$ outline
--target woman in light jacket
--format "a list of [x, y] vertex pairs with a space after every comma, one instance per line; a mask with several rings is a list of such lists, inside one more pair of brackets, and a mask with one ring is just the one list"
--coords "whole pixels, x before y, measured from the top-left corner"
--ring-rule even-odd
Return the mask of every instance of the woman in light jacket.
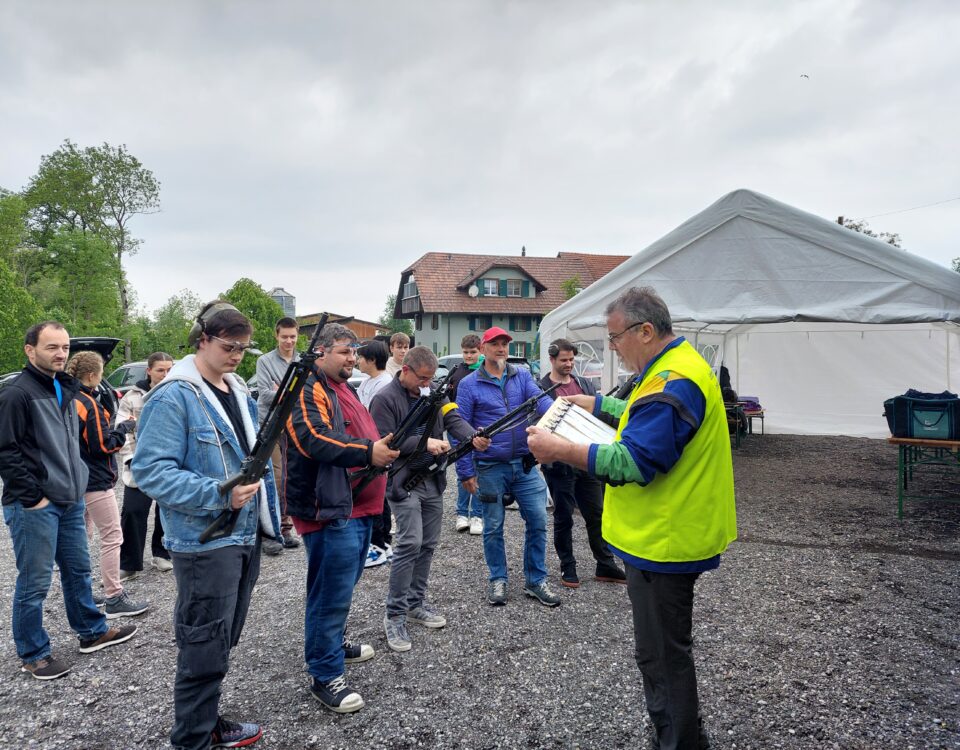
[[[143, 559], [149, 515], [153, 500], [139, 489], [130, 468], [136, 447], [136, 436], [131, 433], [119, 453], [121, 468], [121, 479], [124, 485], [124, 500], [121, 515], [123, 542], [120, 552], [121, 579], [130, 579], [143, 569]], [[145, 393], [162, 381], [173, 366], [173, 357], [163, 352], [155, 352], [148, 357], [145, 378], [134, 385], [124, 396], [119, 405], [117, 418], [119, 422], [132, 418], [136, 420], [142, 411]], [[160, 571], [170, 571], [172, 567], [169, 554], [162, 544], [163, 532], [158, 505], [154, 505], [154, 526], [151, 541], [153, 567]]]

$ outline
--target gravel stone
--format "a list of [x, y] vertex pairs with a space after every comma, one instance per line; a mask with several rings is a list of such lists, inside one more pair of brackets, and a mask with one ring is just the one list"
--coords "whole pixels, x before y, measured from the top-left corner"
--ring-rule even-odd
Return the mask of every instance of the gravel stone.
[[[740, 537], [725, 554], [720, 570], [703, 575], [697, 586], [694, 636], [703, 716], [717, 748], [960, 749], [960, 584], [960, 504], [912, 502], [903, 521], [896, 518], [896, 450], [882, 441], [837, 437], [752, 435], [734, 453]], [[410, 628], [414, 649], [401, 655], [388, 650], [381, 627], [389, 565], [366, 570], [356, 590], [348, 628], [351, 639], [373, 644], [375, 659], [347, 667], [348, 684], [362, 694], [367, 706], [356, 714], [339, 716], [325, 710], [309, 695], [302, 650], [305, 559], [303, 547], [262, 559], [262, 570], [241, 642], [233, 654], [220, 705], [225, 715], [265, 725], [258, 748], [311, 749], [505, 748], [600, 749], [646, 747], [650, 737], [640, 677], [634, 661], [630, 611], [625, 586], [597, 583], [587, 576], [576, 591], [558, 586], [558, 561], [548, 541], [549, 580], [564, 600], [559, 608], [548, 609], [522, 594], [522, 523], [518, 513], [506, 514], [510, 598], [506, 607], [488, 606], [481, 538], [454, 532], [454, 482], [445, 499], [443, 534], [431, 577], [430, 601], [449, 621], [444, 629]], [[0, 748], [165, 748], [172, 719], [172, 687], [177, 653], [171, 626], [175, 579], [150, 567], [127, 587], [132, 597], [153, 603], [132, 642], [96, 654], [81, 655], [67, 623], [56, 574], [44, 614], [56, 656], [74, 665], [68, 677], [43, 683], [21, 672], [9, 628], [16, 571], [8, 533], [0, 536], [0, 649], [6, 674], [0, 680]], [[588, 573], [592, 562], [582, 523], [575, 524], [576, 556]]]

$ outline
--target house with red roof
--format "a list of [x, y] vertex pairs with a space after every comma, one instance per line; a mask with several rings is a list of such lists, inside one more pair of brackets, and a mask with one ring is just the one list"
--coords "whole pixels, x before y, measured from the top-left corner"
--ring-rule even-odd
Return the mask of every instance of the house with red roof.
[[560, 252], [554, 257], [483, 255], [437, 252], [429, 252], [402, 271], [394, 317], [413, 319], [416, 343], [430, 348], [439, 356], [459, 353], [461, 337], [471, 332], [481, 333], [491, 326], [500, 326], [514, 336], [510, 346], [510, 356], [533, 357], [536, 348], [538, 327], [543, 316], [567, 300], [567, 288], [584, 289], [626, 261], [629, 256]]

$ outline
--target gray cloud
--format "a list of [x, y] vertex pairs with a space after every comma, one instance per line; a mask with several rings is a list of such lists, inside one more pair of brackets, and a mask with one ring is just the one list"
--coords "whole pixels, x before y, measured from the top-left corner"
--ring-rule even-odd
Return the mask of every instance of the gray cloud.
[[[403, 267], [428, 250], [549, 254], [562, 250], [634, 253], [732, 188], [748, 187], [823, 216], [875, 214], [960, 195], [960, 172], [951, 146], [960, 121], [956, 47], [942, 42], [960, 33], [960, 11], [951, 3], [815, 2], [791, 5], [759, 3], [436, 2], [407, 3], [169, 3], [147, 7], [118, 3], [11, 2], [0, 7], [0, 136], [9, 145], [0, 156], [0, 186], [19, 188], [64, 137], [79, 143], [124, 142], [162, 180], [163, 213], [138, 219], [134, 228], [145, 244], [129, 268], [142, 304], [153, 309], [184, 286], [210, 297], [242, 275], [295, 292], [304, 311], [325, 308], [376, 318]], [[872, 220], [875, 229], [900, 232], [909, 250], [944, 264], [956, 253], [960, 201], [937, 208]]]

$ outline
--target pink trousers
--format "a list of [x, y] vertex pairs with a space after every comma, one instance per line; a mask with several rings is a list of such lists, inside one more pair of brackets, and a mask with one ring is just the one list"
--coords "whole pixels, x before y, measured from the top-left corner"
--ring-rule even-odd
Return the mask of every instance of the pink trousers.
[[113, 488], [105, 491], [85, 492], [85, 519], [88, 539], [92, 542], [95, 525], [100, 534], [100, 571], [106, 599], [117, 596], [124, 590], [120, 580], [120, 550], [123, 539], [120, 523], [120, 516], [117, 499]]

